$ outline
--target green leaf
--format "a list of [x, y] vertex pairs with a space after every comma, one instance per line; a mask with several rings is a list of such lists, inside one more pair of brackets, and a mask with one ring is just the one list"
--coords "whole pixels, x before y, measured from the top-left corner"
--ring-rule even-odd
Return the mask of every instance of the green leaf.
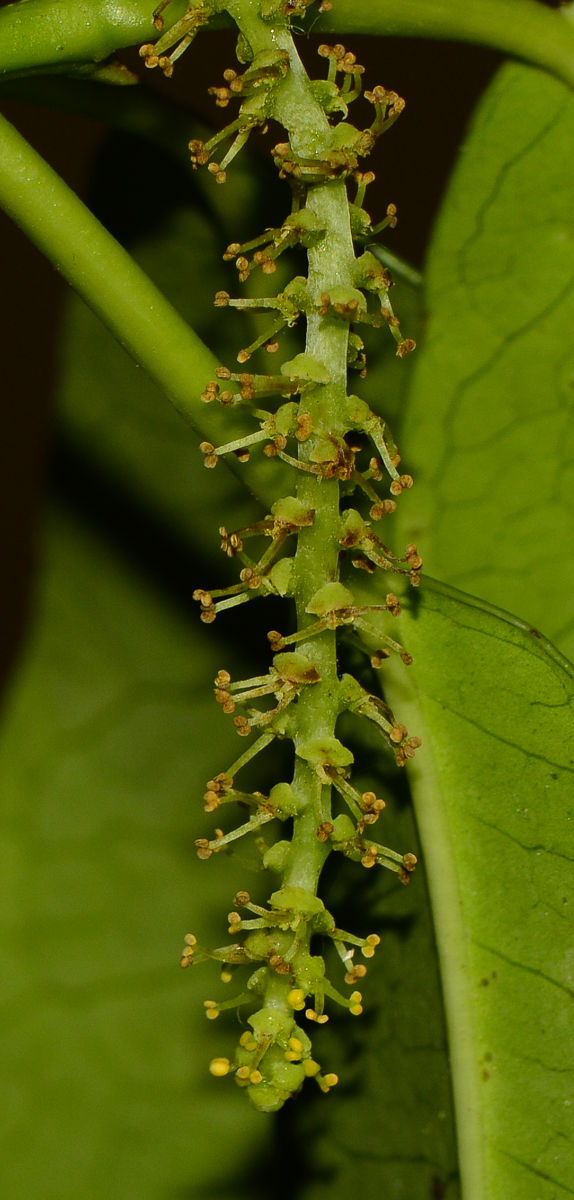
[[[402, 639], [415, 659], [411, 668], [391, 660], [385, 665], [386, 695], [410, 730], [424, 738], [411, 772], [417, 819], [428, 876], [448, 1023], [464, 1200], [555, 1200], [572, 1194], [574, 1133], [572, 1117], [574, 977], [572, 904], [574, 900], [574, 668], [524, 622], [428, 578], [419, 591], [403, 596]], [[364, 596], [378, 594], [373, 584], [363, 587]]]
[[194, 856], [192, 839], [213, 828], [201, 805], [206, 779], [229, 764], [237, 753], [237, 737], [213, 704], [210, 684], [222, 661], [214, 639], [191, 626], [100, 543], [61, 516], [51, 522], [33, 636], [5, 714], [0, 748], [1, 958], [2, 1164], [3, 1194], [14, 1200], [39, 1196], [48, 1200], [163, 1200], [177, 1196], [230, 1198], [251, 1153], [264, 1151], [270, 1130], [237, 1089], [209, 1076], [210, 1057], [230, 1053], [235, 1039], [232, 1024], [206, 1022], [202, 1000], [225, 989], [211, 965], [181, 972], [178, 963], [185, 934], [192, 931], [207, 944], [222, 944], [234, 889], [246, 886], [246, 873], [223, 855], [203, 864]]
[[414, 373], [402, 435], [416, 487], [401, 503], [402, 535], [424, 546], [425, 563], [432, 574], [525, 617], [574, 658], [574, 561], [570, 550], [574, 537], [574, 352], [571, 345], [574, 320], [574, 97], [563, 85], [531, 69], [514, 65], [503, 69], [483, 99], [441, 212], [427, 267], [429, 322], [427, 339]]

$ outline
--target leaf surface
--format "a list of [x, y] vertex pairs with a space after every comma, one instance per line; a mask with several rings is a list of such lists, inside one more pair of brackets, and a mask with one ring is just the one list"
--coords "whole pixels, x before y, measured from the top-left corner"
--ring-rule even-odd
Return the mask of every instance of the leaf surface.
[[432, 574], [510, 611], [519, 612], [574, 659], [574, 560], [570, 551], [574, 540], [574, 350], [574, 96], [564, 85], [530, 68], [515, 65], [504, 67], [483, 98], [444, 203], [431, 247], [427, 273], [428, 334], [414, 372], [402, 435], [416, 485], [401, 506], [403, 536], [424, 546], [425, 563]]
[[233, 1025], [205, 1021], [203, 999], [224, 989], [213, 966], [183, 971], [177, 966], [186, 932], [194, 932], [207, 945], [225, 941], [225, 911], [246, 875], [222, 856], [203, 864], [194, 855], [193, 838], [212, 830], [201, 801], [207, 778], [231, 762], [238, 751], [233, 730], [214, 710], [210, 683], [221, 662], [215, 639], [206, 639], [100, 543], [61, 515], [51, 523], [34, 632], [4, 717], [0, 749], [1, 960], [0, 979], [2, 1099], [2, 1191], [7, 1200], [102, 1200], [171, 1200], [175, 1197], [231, 1196], [251, 1154], [263, 1150], [270, 1130], [235, 1087], [208, 1075], [210, 1057], [231, 1052], [235, 1039]]
[[415, 661], [409, 669], [391, 663], [385, 693], [403, 722], [424, 739], [410, 772], [418, 824], [428, 876], [448, 1022], [464, 1200], [554, 1200], [571, 1195], [574, 1166], [572, 1103], [574, 1028], [574, 950], [572, 910], [574, 896], [574, 668], [526, 624], [464, 594], [428, 579], [418, 592], [405, 596], [400, 633]]

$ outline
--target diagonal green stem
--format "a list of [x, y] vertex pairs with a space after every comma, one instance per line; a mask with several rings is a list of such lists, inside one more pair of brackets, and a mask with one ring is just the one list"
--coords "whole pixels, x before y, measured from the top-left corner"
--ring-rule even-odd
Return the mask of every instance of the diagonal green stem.
[[[218, 361], [121, 245], [111, 236], [74, 193], [4, 117], [0, 117], [0, 205], [49, 259], [147, 375], [160, 387], [184, 418], [202, 435], [213, 442], [229, 439], [231, 433], [239, 438], [252, 429], [245, 419], [215, 404], [205, 406], [199, 398], [207, 379], [212, 377]], [[277, 468], [262, 456], [243, 478], [266, 504], [276, 495]]]

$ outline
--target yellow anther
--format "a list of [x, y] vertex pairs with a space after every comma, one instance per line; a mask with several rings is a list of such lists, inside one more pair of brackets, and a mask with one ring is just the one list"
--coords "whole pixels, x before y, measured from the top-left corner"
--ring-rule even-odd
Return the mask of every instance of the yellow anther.
[[363, 1008], [361, 1004], [355, 1004], [350, 1006], [350, 1014], [358, 1016], [363, 1012]]
[[216, 1008], [206, 1010], [206, 1015], [208, 1019], [216, 1019], [219, 1015], [219, 1010]]
[[291, 1037], [288, 1042], [288, 1044], [292, 1050], [297, 1052], [302, 1053], [304, 1049], [303, 1043], [298, 1039], [294, 1037]]
[[320, 1016], [316, 1016], [317, 1023], [322, 1024], [327, 1023], [329, 1019], [329, 1018], [327, 1014], [323, 1014]]
[[301, 1060], [301, 1053], [293, 1050], [287, 1050], [284, 1055], [286, 1061], [291, 1062], [297, 1062]]
[[303, 1068], [304, 1072], [307, 1077], [314, 1077], [319, 1073], [320, 1069], [320, 1064], [311, 1059], [307, 1059], [303, 1064]]
[[375, 951], [374, 946], [367, 946], [363, 947], [361, 952], [364, 957], [368, 959], [374, 957]]
[[227, 970], [223, 970], [220, 977], [222, 982], [227, 983], [231, 982], [233, 977], [231, 972]]
[[237, 1071], [237, 1078], [242, 1079], [248, 1079], [250, 1075], [250, 1068], [247, 1066], [241, 1066]]
[[381, 940], [379, 936], [375, 934], [367, 936], [366, 940], [371, 946], [375, 946], [379, 945]]
[[259, 1070], [253, 1070], [249, 1076], [251, 1084], [257, 1085], [262, 1081], [263, 1077]]
[[338, 1081], [338, 1076], [334, 1073], [328, 1073], [324, 1078], [324, 1082], [329, 1088], [337, 1085]]
[[250, 1031], [245, 1031], [241, 1036], [239, 1040], [239, 1044], [244, 1047], [246, 1047], [253, 1040], [252, 1035]]
[[302, 989], [295, 988], [290, 991], [287, 997], [288, 1004], [295, 1010], [301, 1010], [304, 1008], [305, 994]]
[[312, 1021], [317, 1021], [317, 1015], [315, 1010], [309, 1008], [305, 1010], [305, 1017]]
[[217, 1002], [210, 1000], [206, 1000], [204, 1003], [204, 1007], [207, 1009], [212, 1009], [217, 1007]]
[[350, 999], [353, 1004], [361, 1003], [362, 999], [362, 994], [358, 991], [354, 991], [351, 995]]
[[191, 934], [187, 934], [184, 939], [184, 943], [189, 946], [194, 946], [197, 944], [197, 940], [195, 936]]
[[222, 1077], [228, 1074], [231, 1068], [230, 1061], [226, 1058], [220, 1057], [212, 1060], [209, 1067], [209, 1070], [212, 1075], [216, 1077]]

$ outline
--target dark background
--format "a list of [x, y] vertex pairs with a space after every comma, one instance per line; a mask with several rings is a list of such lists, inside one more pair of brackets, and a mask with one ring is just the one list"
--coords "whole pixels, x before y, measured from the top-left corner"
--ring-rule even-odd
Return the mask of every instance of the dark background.
[[[0, 302], [1, 385], [0, 492], [0, 688], [9, 678], [26, 626], [35, 561], [35, 533], [47, 469], [58, 328], [66, 287], [56, 272], [4, 214], [0, 213], [0, 260], [3, 269]], [[425, 250], [444, 186], [463, 139], [471, 110], [501, 61], [496, 53], [473, 46], [408, 39], [377, 39], [354, 37], [346, 40], [366, 69], [369, 87], [379, 82], [399, 92], [408, 104], [398, 126], [380, 142], [373, 164], [378, 179], [368, 194], [368, 208], [380, 219], [388, 202], [396, 203], [400, 221], [389, 245], [417, 266], [424, 265]], [[106, 127], [97, 122], [2, 99], [0, 89], [0, 109], [82, 198], [86, 196], [94, 156], [106, 136]], [[224, 119], [207, 94], [207, 86], [221, 82], [220, 70], [236, 61], [232, 34], [202, 35], [206, 37], [200, 53], [198, 43], [180, 60], [172, 81], [145, 70], [134, 51], [123, 58], [144, 77], [143, 86], [159, 88], [214, 122]], [[317, 37], [299, 43], [309, 70], [322, 77], [325, 63], [316, 57]], [[209, 54], [208, 45], [212, 38], [220, 42], [217, 53]]]

